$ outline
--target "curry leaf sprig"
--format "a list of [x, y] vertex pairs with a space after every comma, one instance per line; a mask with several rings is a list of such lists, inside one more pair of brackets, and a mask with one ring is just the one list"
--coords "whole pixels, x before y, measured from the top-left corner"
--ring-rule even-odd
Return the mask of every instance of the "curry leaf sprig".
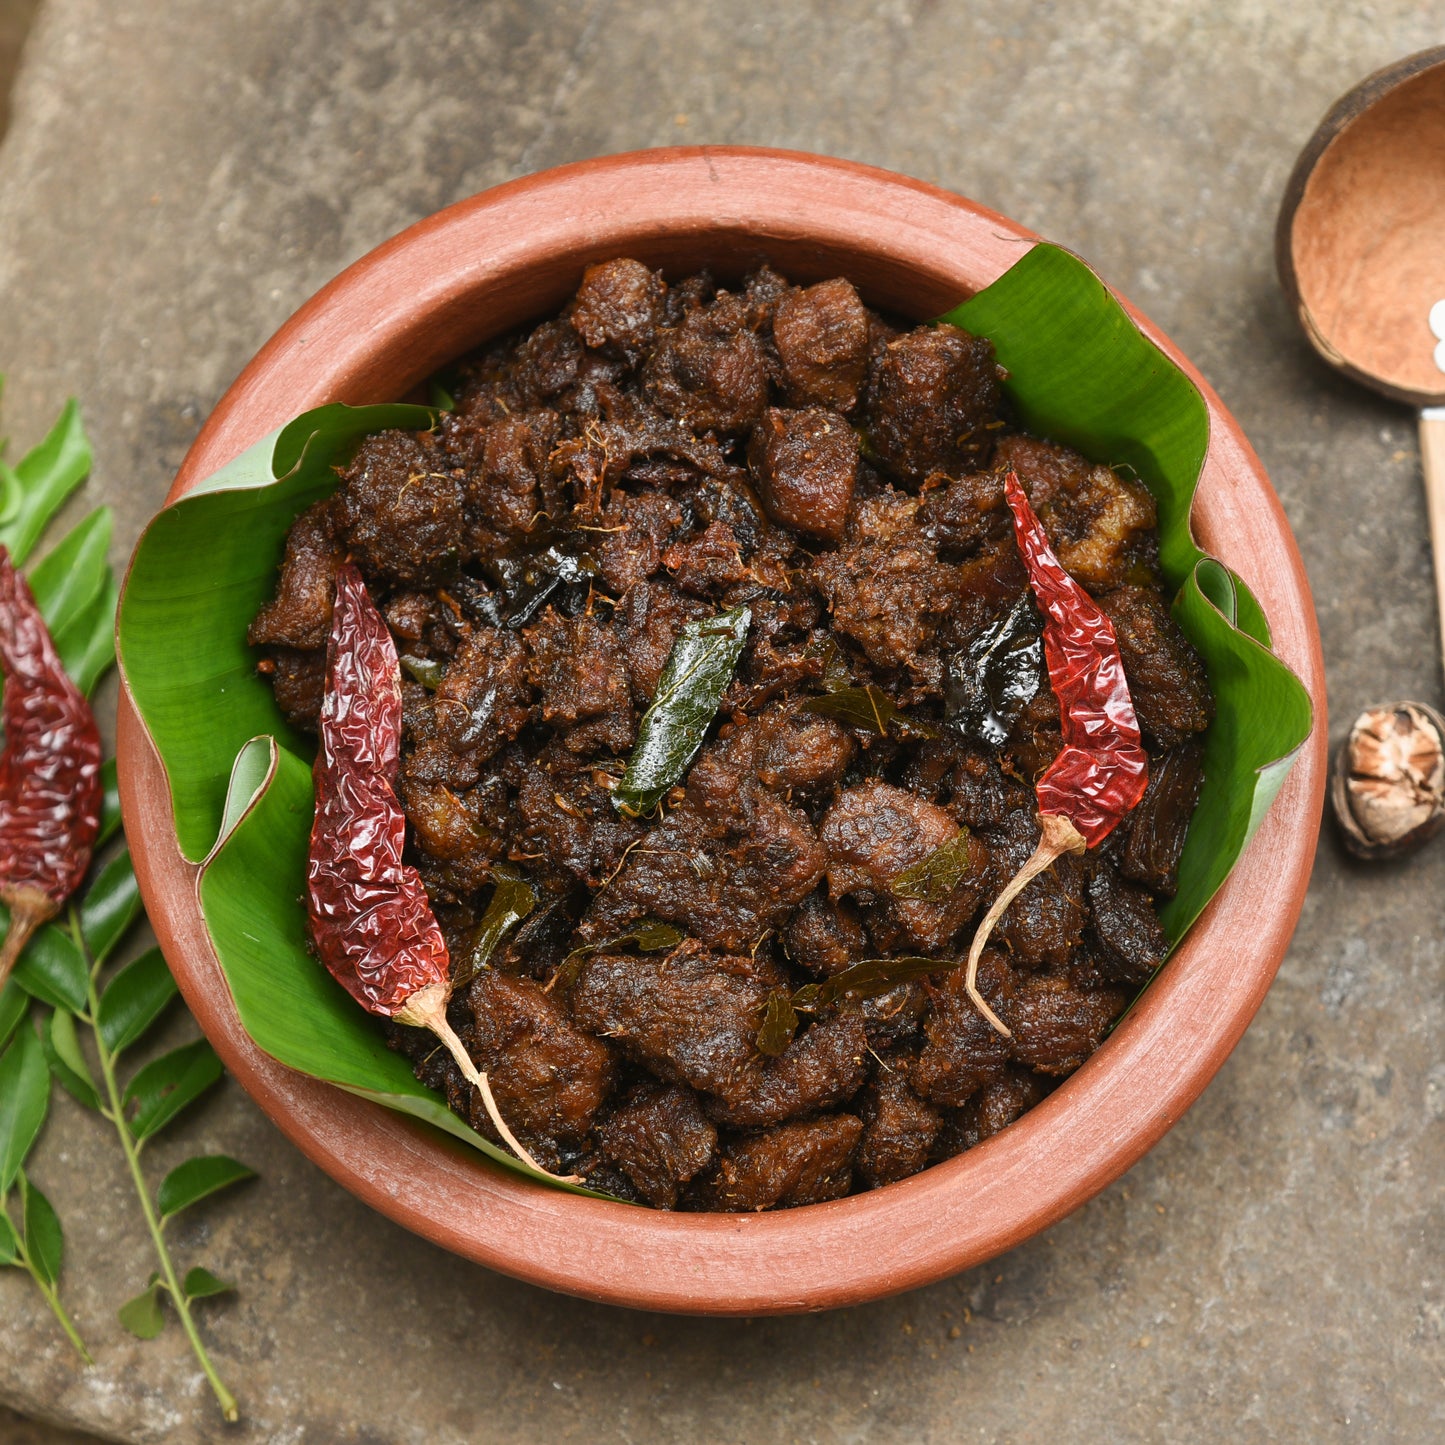
[[[248, 1167], [220, 1154], [192, 1158], [167, 1173], [152, 1197], [141, 1162], [146, 1144], [222, 1077], [222, 1065], [207, 1041], [199, 1040], [152, 1059], [123, 1079], [120, 1064], [166, 1012], [178, 992], [160, 950], [153, 948], [116, 970], [108, 965], [143, 913], [130, 854], [122, 846], [100, 865], [63, 917], [43, 926], [30, 938], [0, 999], [0, 1205], [13, 1185], [20, 1185], [20, 1228], [5, 1210], [0, 1225], [0, 1263], [26, 1268], [85, 1362], [92, 1360], [57, 1295], [64, 1241], [59, 1216], [21, 1168], [48, 1113], [51, 1079], [114, 1127], [160, 1267], [118, 1313], [121, 1324], [140, 1338], [154, 1338], [165, 1325], [162, 1300], [169, 1299], [227, 1420], [238, 1418], [238, 1406], [209, 1359], [191, 1311], [194, 1302], [232, 1289], [204, 1267], [193, 1267], [181, 1277], [164, 1233], [168, 1221], [187, 1208], [254, 1173]], [[113, 527], [109, 508], [91, 512], [30, 570], [28, 582], [64, 666], [81, 691], [89, 694], [114, 661], [115, 578], [105, 560]], [[70, 402], [47, 438], [12, 469], [0, 461], [0, 540], [18, 563], [26, 558], [52, 518], [89, 472], [92, 454], [75, 404]], [[103, 799], [95, 855], [118, 835], [121, 824], [114, 760], [102, 766]], [[0, 908], [1, 935], [11, 920]]]

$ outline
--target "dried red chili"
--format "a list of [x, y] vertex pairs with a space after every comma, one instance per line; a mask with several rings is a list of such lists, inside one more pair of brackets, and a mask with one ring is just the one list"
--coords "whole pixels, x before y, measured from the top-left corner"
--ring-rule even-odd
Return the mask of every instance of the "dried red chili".
[[1036, 783], [1042, 837], [1034, 853], [999, 895], [974, 936], [967, 963], [966, 987], [970, 997], [995, 1029], [1006, 1037], [1011, 1033], [978, 992], [976, 981], [979, 957], [999, 918], [1026, 884], [1066, 852], [1081, 852], [1100, 843], [1141, 799], [1148, 781], [1147, 761], [1112, 622], [1058, 561], [1016, 475], [1008, 473], [1004, 491], [1013, 516], [1015, 536], [1026, 567], [1031, 588], [1045, 616], [1044, 648], [1049, 677], [1060, 706], [1063, 748]]
[[309, 927], [315, 950], [331, 974], [367, 1011], [432, 1031], [449, 1050], [465, 1077], [479, 1090], [489, 1116], [504, 1140], [525, 1163], [547, 1174], [510, 1131], [499, 1111], [486, 1072], [479, 1071], [447, 1020], [446, 1007], [451, 991], [449, 954], [418, 872], [403, 860], [406, 821], [394, 791], [402, 728], [400, 665], [391, 635], [354, 564], [338, 570], [317, 758], [314, 767], [315, 811], [307, 869]]
[[65, 672], [27, 583], [14, 568], [7, 549], [0, 545], [0, 664], [4, 673], [3, 714], [5, 740], [0, 759], [0, 897], [10, 910], [10, 927], [0, 954], [0, 988], [34, 930], [55, 915], [86, 874], [99, 827], [102, 799], [100, 737], [89, 705]]

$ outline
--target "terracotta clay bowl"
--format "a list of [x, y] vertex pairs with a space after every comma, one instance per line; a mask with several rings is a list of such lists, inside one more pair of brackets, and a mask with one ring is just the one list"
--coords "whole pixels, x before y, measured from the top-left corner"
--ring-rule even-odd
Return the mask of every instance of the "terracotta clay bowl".
[[[1254, 842], [1175, 956], [1118, 1030], [1078, 1072], [1016, 1124], [974, 1150], [898, 1184], [827, 1204], [755, 1216], [670, 1214], [558, 1192], [491, 1165], [474, 1152], [394, 1113], [289, 1071], [257, 1050], [242, 1029], [198, 908], [194, 868], [179, 854], [163, 768], [128, 698], [120, 705], [119, 758], [122, 799], [142, 892], [166, 956], [198, 1021], [240, 1083], [307, 1156], [374, 1208], [445, 1248], [513, 1276], [596, 1300], [676, 1312], [743, 1315], [845, 1306], [928, 1283], [1001, 1253], [1069, 1213], [1130, 1167], [1176, 1122], [1217, 1071], [1257, 1010], [1284, 954], [1306, 894], [1326, 776], [1323, 669], [1313, 609], [1299, 554], [1259, 461], [1211, 389], [1159, 331], [1135, 312], [1139, 324], [1194, 379], [1208, 403], [1213, 431], [1194, 517], [1200, 542], [1246, 578], [1271, 618], [1278, 653], [1302, 677], [1318, 708], [1315, 731]], [[797, 282], [846, 274], [871, 304], [926, 319], [995, 279], [1037, 239], [1013, 222], [947, 192], [873, 168], [800, 154], [748, 149], [678, 148], [587, 161], [501, 186], [420, 222], [353, 265], [288, 320], [231, 387], [195, 441], [169, 494], [172, 500], [298, 412], [328, 402], [370, 403], [401, 397], [443, 363], [496, 334], [555, 311], [575, 287], [585, 264], [624, 253], [678, 275], [705, 265], [727, 279], [764, 257]]]

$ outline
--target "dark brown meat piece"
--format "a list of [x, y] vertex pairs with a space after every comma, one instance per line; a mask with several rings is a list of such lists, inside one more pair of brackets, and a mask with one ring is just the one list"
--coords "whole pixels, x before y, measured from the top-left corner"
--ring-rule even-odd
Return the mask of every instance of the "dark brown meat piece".
[[[918, 1092], [935, 1103], [958, 1108], [985, 1085], [1001, 1076], [1010, 1056], [1010, 1041], [999, 1035], [979, 1011], [965, 991], [965, 970], [958, 966], [947, 976], [943, 986], [932, 991], [933, 1010], [923, 1025], [927, 1042], [914, 1067], [911, 1082]], [[1007, 1023], [1012, 1021], [1011, 1005], [1016, 991], [1016, 979], [1003, 954], [986, 948], [979, 963], [978, 986], [986, 1001]]]
[[1092, 932], [1097, 946], [1093, 954], [1103, 977], [1118, 983], [1137, 987], [1147, 981], [1163, 961], [1168, 951], [1168, 941], [1146, 890], [1137, 884], [1121, 880], [1107, 864], [1098, 864], [1091, 869], [1086, 886], [1092, 918]]
[[325, 686], [325, 650], [299, 652], [289, 648], [277, 647], [262, 666], [267, 667], [276, 702], [287, 722], [301, 730], [314, 733], [318, 730]]
[[780, 301], [774, 318], [773, 337], [782, 366], [784, 386], [792, 403], [802, 406], [817, 405], [848, 413], [855, 406], [867, 365], [869, 342], [869, 317], [853, 285], [840, 277], [789, 293]]
[[940, 1112], [913, 1092], [907, 1081], [907, 1060], [901, 1057], [886, 1060], [859, 1101], [863, 1130], [856, 1160], [857, 1172], [871, 1189], [908, 1177], [926, 1165], [942, 1120]]
[[588, 961], [571, 993], [573, 1016], [582, 1029], [616, 1041], [627, 1053], [664, 1079], [681, 1082], [725, 1099], [742, 1101], [755, 1091], [763, 1069], [754, 1044], [767, 997], [780, 980], [768, 963], [744, 957], [717, 957], [688, 942], [669, 954], [599, 955]]
[[827, 858], [806, 815], [765, 787], [757, 776], [756, 755], [770, 730], [751, 720], [704, 749], [688, 776], [686, 796], [651, 833], [646, 847], [633, 851], [618, 877], [595, 898], [584, 927], [589, 938], [606, 938], [639, 917], [647, 916], [678, 924], [713, 948], [729, 953], [751, 949], [818, 885]]
[[654, 696], [669, 653], [685, 625], [714, 613], [715, 608], [703, 599], [681, 593], [666, 580], [651, 579], [636, 584], [617, 613], [619, 633], [635, 706], [645, 711]]
[[1125, 822], [1118, 866], [1122, 875], [1143, 884], [1157, 897], [1173, 898], [1178, 888], [1178, 867], [1188, 830], [1203, 784], [1203, 744], [1193, 738], [1150, 760], [1150, 775], [1144, 796]]
[[[452, 1009], [465, 1017], [457, 1032], [480, 1069], [486, 1071], [502, 1115], [518, 1136], [528, 1143], [577, 1144], [587, 1137], [595, 1116], [611, 1090], [615, 1072], [608, 1046], [569, 1023], [559, 1003], [533, 982], [484, 969]], [[496, 1142], [498, 1138], [478, 1094], [455, 1070], [455, 1089], [465, 1098], [471, 1126]]]
[[[1062, 967], [1081, 941], [1088, 914], [1084, 898], [1083, 868], [1078, 857], [1066, 854], [1028, 884], [1006, 911], [998, 927], [999, 937], [1009, 949], [1013, 965], [1024, 968]], [[1026, 812], [1012, 813], [1002, 827], [985, 830], [992, 850], [992, 878], [987, 890], [991, 896], [1001, 891], [1036, 848], [1040, 836], [1036, 820]]]
[[1049, 1075], [1062, 1076], [1072, 1072], [1097, 1049], [1107, 1029], [1127, 1004], [1129, 995], [1118, 989], [1085, 989], [1074, 986], [1066, 978], [1046, 975], [1029, 978], [1018, 985], [1001, 1015], [1013, 1032], [1013, 1056], [1021, 1065]]
[[653, 344], [665, 310], [667, 287], [661, 276], [635, 260], [619, 259], [587, 267], [569, 314], [572, 325], [589, 347], [602, 350], [634, 365]]
[[1100, 606], [1113, 623], [1125, 671], [1141, 729], [1158, 747], [1167, 749], [1208, 727], [1214, 712], [1203, 662], [1170, 616], [1161, 596], [1152, 591], [1133, 586], [1120, 588], [1100, 598]]
[[989, 876], [987, 848], [972, 834], [967, 843], [969, 869], [955, 887], [938, 897], [896, 898], [891, 889], [900, 875], [958, 836], [960, 828], [946, 812], [912, 793], [874, 780], [842, 792], [825, 817], [820, 834], [827, 850], [829, 891], [834, 898], [860, 892], [888, 900], [888, 907], [916, 946], [927, 951], [941, 949], [976, 911]]
[[521, 401], [524, 409], [542, 406], [560, 396], [576, 382], [583, 357], [583, 343], [571, 324], [561, 319], [541, 324], [517, 346], [510, 389]]
[[[915, 673], [942, 672], [936, 658], [926, 656], [943, 617], [956, 607], [961, 591], [960, 569], [939, 564], [933, 545], [911, 521], [895, 526], [887, 536], [852, 541], [835, 552], [818, 556], [813, 565], [814, 578], [831, 608], [834, 628], [857, 641], [874, 665], [889, 668], [906, 668]], [[1020, 563], [1019, 586], [1025, 585]]]
[[802, 1114], [825, 1111], [849, 1100], [865, 1082], [868, 1070], [868, 1045], [861, 1016], [849, 1010], [820, 1021], [794, 1039], [782, 1055], [764, 1060], [757, 1085], [746, 1097], [705, 1101], [705, 1107], [716, 1122], [735, 1128], [758, 1128], [777, 1124]]
[[621, 597], [642, 583], [661, 566], [663, 549], [670, 537], [683, 526], [683, 509], [675, 499], [662, 492], [647, 490], [639, 493], [616, 491], [612, 493], [603, 512], [599, 569], [603, 581], [614, 596]]
[[464, 639], [434, 695], [435, 743], [423, 759], [424, 744], [407, 763], [408, 771], [451, 786], [470, 787], [475, 780], [478, 767], [521, 731], [531, 714], [532, 692], [527, 676], [529, 661], [526, 649], [517, 635], [502, 629], [477, 628]]
[[604, 1154], [624, 1172], [642, 1196], [655, 1208], [671, 1209], [676, 1205], [680, 1186], [687, 1183], [711, 1162], [717, 1142], [717, 1130], [702, 1112], [695, 1094], [684, 1086], [643, 1088], [598, 1126], [597, 1135]]
[[750, 577], [749, 568], [744, 560], [742, 544], [727, 522], [715, 521], [708, 524], [701, 532], [671, 544], [663, 554], [663, 565], [681, 588], [701, 596], [720, 596], [730, 588]]
[[1001, 1077], [985, 1085], [964, 1105], [959, 1122], [963, 1148], [971, 1148], [998, 1133], [1047, 1096], [1050, 1084], [1037, 1075], [1011, 1066]]
[[252, 645], [274, 644], [304, 651], [325, 648], [330, 627], [335, 576], [346, 551], [336, 538], [336, 510], [331, 498], [311, 505], [296, 519], [288, 533], [276, 596], [258, 612], [247, 630], [247, 641]]
[[821, 793], [839, 783], [856, 754], [857, 748], [848, 731], [833, 719], [814, 715], [787, 712], [769, 714], [758, 720], [759, 736], [754, 756], [758, 779], [767, 787], [787, 795], [797, 792], [806, 794]]
[[768, 408], [754, 432], [749, 454], [750, 466], [768, 515], [775, 521], [828, 541], [841, 542], [857, 477], [860, 444], [855, 433], [837, 412], [818, 407], [797, 411]]
[[449, 891], [463, 895], [481, 887], [489, 875], [491, 861], [500, 850], [501, 841], [490, 837], [486, 819], [486, 791], [480, 788], [459, 794], [442, 785], [402, 775], [399, 791], [414, 845], [429, 857], [447, 865]]
[[518, 850], [527, 862], [540, 861], [558, 880], [573, 880], [597, 889], [615, 872], [628, 848], [643, 838], [647, 828], [638, 820], [626, 817], [613, 806], [605, 775], [577, 759], [562, 743], [553, 742], [536, 757], [520, 765], [515, 807], [519, 823]]
[[789, 957], [800, 966], [820, 977], [830, 977], [866, 956], [868, 937], [852, 906], [846, 901], [835, 903], [829, 899], [825, 891], [818, 891], [805, 898], [790, 917], [785, 934], [786, 949]]
[[1016, 434], [1001, 441], [995, 455], [995, 472], [1016, 471], [1048, 534], [1061, 564], [1085, 587], [1096, 593], [1133, 581], [1153, 579], [1158, 547], [1153, 537], [1158, 515], [1154, 497], [1142, 483], [1095, 464], [1068, 448]]
[[952, 475], [986, 466], [993, 446], [989, 424], [995, 420], [1002, 399], [992, 343], [948, 324], [918, 328], [888, 343], [872, 367], [866, 397], [868, 433], [874, 454], [897, 476], [916, 485], [937, 471]]
[[467, 533], [464, 484], [459, 473], [440, 470], [440, 461], [418, 434], [390, 431], [372, 435], [362, 442], [351, 465], [342, 471], [336, 499], [338, 535], [366, 576], [409, 586], [427, 586], [445, 582], [465, 550]]
[[629, 676], [615, 630], [590, 614], [567, 619], [549, 608], [527, 636], [533, 653], [528, 676], [541, 695], [540, 708], [542, 720], [561, 732], [567, 749], [579, 754], [588, 754], [602, 748], [621, 755], [631, 747], [636, 735], [636, 721], [631, 702]]
[[924, 533], [944, 552], [958, 556], [970, 555], [985, 543], [997, 541], [1011, 533], [1011, 517], [1004, 499], [1003, 474], [996, 470], [966, 473], [960, 477], [925, 489], [917, 517]]
[[929, 1010], [928, 990], [922, 982], [911, 980], [898, 985], [888, 991], [862, 999], [858, 1004], [869, 1046], [875, 1053], [898, 1047], [913, 1040]]
[[694, 1186], [686, 1201], [688, 1207], [723, 1212], [743, 1213], [822, 1202], [847, 1195], [852, 1183], [851, 1161], [862, 1133], [861, 1121], [846, 1113], [815, 1120], [785, 1124], [758, 1136], [737, 1140], [728, 1146], [717, 1168]]
[[558, 504], [552, 495], [550, 457], [558, 438], [559, 420], [555, 411], [545, 410], [501, 418], [485, 431], [481, 464], [467, 487], [466, 501], [482, 520], [505, 534], [521, 535], [533, 530], [543, 513]]
[[740, 434], [752, 426], [767, 405], [767, 376], [762, 346], [749, 325], [748, 309], [743, 299], [722, 292], [710, 307], [689, 311], [677, 326], [664, 330], [644, 369], [644, 390], [660, 409], [695, 431]]

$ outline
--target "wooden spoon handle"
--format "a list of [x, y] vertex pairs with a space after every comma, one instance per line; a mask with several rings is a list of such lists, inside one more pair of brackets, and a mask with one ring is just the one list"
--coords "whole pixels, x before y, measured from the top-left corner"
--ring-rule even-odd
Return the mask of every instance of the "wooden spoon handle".
[[1445, 407], [1429, 407], [1420, 412], [1420, 447], [1431, 537], [1442, 649], [1445, 650]]

